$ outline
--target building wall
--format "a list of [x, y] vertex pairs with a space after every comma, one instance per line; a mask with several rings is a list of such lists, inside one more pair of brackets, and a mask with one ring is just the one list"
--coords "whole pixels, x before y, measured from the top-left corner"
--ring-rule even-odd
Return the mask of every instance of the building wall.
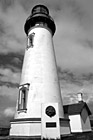
[[70, 122], [71, 132], [82, 132], [81, 119], [80, 115], [79, 114], [77, 115], [69, 115]]
[[62, 135], [66, 135], [71, 133], [71, 131], [69, 121], [63, 119], [61, 120], [60, 121], [60, 134]]
[[83, 133], [85, 131], [91, 131], [91, 126], [90, 121], [87, 110], [86, 109], [85, 107], [82, 111], [81, 115], [81, 119], [82, 129]]
[[15, 123], [11, 123], [11, 127], [10, 132], [11, 136], [40, 136], [41, 134], [41, 123], [40, 122], [36, 123], [30, 122], [17, 122]]
[[60, 117], [64, 117], [63, 107], [62, 102], [61, 95], [58, 78], [56, 64], [54, 51], [53, 44], [52, 36], [50, 32], [46, 29], [41, 27], [34, 28], [30, 30], [29, 35], [34, 33], [35, 34], [33, 43], [34, 45], [34, 46], [29, 48], [28, 50], [26, 47], [25, 53], [23, 65], [21, 78], [20, 85], [25, 85], [23, 84], [29, 83], [30, 84], [28, 93], [27, 102], [27, 111], [25, 114], [24, 112], [16, 113], [15, 118], [35, 118], [33, 117], [41, 118], [41, 104], [43, 103], [52, 102], [59, 103], [59, 115]]

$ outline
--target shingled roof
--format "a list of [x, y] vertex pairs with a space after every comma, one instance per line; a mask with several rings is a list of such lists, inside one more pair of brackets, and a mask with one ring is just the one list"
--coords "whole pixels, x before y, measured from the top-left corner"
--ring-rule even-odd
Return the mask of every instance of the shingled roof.
[[74, 104], [65, 105], [63, 106], [64, 110], [64, 113], [69, 115], [73, 115], [80, 114], [85, 106], [86, 110], [87, 108], [88, 114], [89, 115], [91, 115], [91, 112], [88, 106], [85, 102], [81, 101], [81, 102]]

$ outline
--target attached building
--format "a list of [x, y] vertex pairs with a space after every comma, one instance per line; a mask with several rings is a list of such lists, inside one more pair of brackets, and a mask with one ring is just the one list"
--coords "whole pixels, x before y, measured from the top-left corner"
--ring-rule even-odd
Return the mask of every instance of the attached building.
[[82, 101], [79, 102], [79, 103], [67, 105], [64, 105], [64, 112], [66, 117], [70, 119], [70, 123], [71, 133], [86, 132], [91, 131], [91, 126], [90, 122], [89, 115], [91, 115], [91, 112], [86, 103]]

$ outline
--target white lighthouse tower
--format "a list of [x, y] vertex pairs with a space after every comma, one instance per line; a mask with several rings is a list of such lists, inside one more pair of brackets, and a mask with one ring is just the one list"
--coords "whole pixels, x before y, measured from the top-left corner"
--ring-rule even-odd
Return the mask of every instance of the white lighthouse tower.
[[64, 119], [64, 114], [60, 88], [58, 79], [56, 63], [54, 50], [53, 45], [53, 40], [52, 38], [55, 32], [56, 27], [54, 22], [52, 18], [50, 17], [48, 9], [43, 5], [36, 5], [32, 10], [31, 14], [26, 21], [24, 28], [27, 36], [27, 46], [26, 46], [24, 59], [19, 90], [19, 95], [17, 104], [17, 108], [15, 116], [15, 118], [11, 123], [11, 125], [10, 136], [27, 137], [33, 137], [50, 138], [60, 138], [61, 133], [62, 134], [69, 133], [69, 129], [68, 122], [70, 122], [66, 119]]

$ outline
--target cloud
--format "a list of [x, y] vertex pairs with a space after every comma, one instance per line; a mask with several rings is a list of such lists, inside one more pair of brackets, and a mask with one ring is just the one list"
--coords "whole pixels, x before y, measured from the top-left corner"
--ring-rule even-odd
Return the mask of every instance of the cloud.
[[3, 4], [0, 5], [0, 24], [1, 22], [0, 27], [1, 31], [0, 31], [2, 34], [1, 33], [0, 44], [0, 52], [4, 53], [11, 52], [18, 52], [19, 50], [23, 50], [25, 46], [25, 41], [24, 30], [23, 28], [24, 22], [27, 16], [26, 17], [26, 13], [21, 5], [16, 2], [11, 5], [7, 6], [6, 10], [3, 10], [3, 9], [7, 3], [8, 2], [4, 1]]
[[6, 54], [0, 54], [0, 68], [5, 69], [3, 68], [8, 69], [9, 69], [13, 72], [20, 72], [21, 68], [22, 70], [23, 55], [24, 54], [14, 53], [10, 53]]
[[59, 66], [58, 69], [58, 74], [60, 83], [61, 93], [63, 101], [63, 104], [67, 104], [76, 103], [78, 102], [77, 93], [83, 89], [82, 91], [83, 95], [83, 100], [89, 104], [90, 106], [90, 104], [93, 99], [93, 73], [78, 73], [71, 71], [67, 69], [66, 70], [62, 70]]
[[72, 72], [72, 70], [75, 71], [79, 71], [77, 72], [81, 71], [81, 73], [84, 72], [92, 72], [93, 68], [93, 49], [92, 51], [89, 45], [89, 47], [85, 47], [84, 44], [82, 45], [83, 44], [77, 41], [71, 40], [67, 38], [65, 39], [60, 39], [58, 43], [55, 45], [58, 47], [55, 47], [57, 62], [57, 63], [59, 66], [64, 68], [65, 69], [70, 69]]
[[80, 85], [82, 85], [82, 83], [78, 78], [77, 76], [76, 78], [76, 75], [68, 70], [63, 70], [63, 71], [59, 68], [58, 67], [58, 71], [59, 79], [60, 81], [64, 81], [68, 83], [72, 83]]
[[13, 119], [16, 107], [16, 103], [18, 95], [18, 89], [16, 88], [11, 87], [13, 88], [10, 87], [10, 88], [6, 86], [0, 86], [0, 126], [10, 125], [10, 120]]
[[0, 82], [8, 82], [6, 83], [10, 82], [9, 83], [19, 84], [20, 77], [20, 73], [18, 72], [13, 72], [9, 69], [8, 68], [4, 69], [1, 68], [0, 70], [0, 74], [4, 76], [0, 76]]
[[7, 10], [7, 8], [8, 8], [14, 4], [14, 0], [1, 0], [0, 3], [1, 4], [3, 9]]
[[12, 101], [14, 101], [14, 104], [16, 102], [18, 95], [18, 88], [16, 87], [17, 88], [13, 87], [8, 87], [5, 85], [1, 86], [0, 87], [0, 95], [5, 96], [3, 97], [8, 97], [8, 101], [10, 97], [11, 102]]
[[3, 85], [9, 88], [10, 87], [15, 88], [19, 87], [19, 84], [15, 83], [7, 82], [0, 81], [0, 86], [4, 86]]
[[12, 87], [10, 88], [15, 88], [15, 89], [19, 87], [20, 75], [20, 71], [21, 71], [23, 55], [12, 53], [8, 53], [10, 54], [0, 54], [0, 85], [1, 89], [3, 89], [1, 92], [4, 92], [4, 91], [3, 87], [5, 87], [5, 91], [6, 91], [6, 88]]
[[4, 110], [4, 115], [7, 117], [13, 117], [15, 113], [15, 108], [13, 107], [9, 107]]
[[82, 40], [84, 39], [80, 40], [81, 39], [78, 40], [81, 45], [85, 47], [87, 47], [91, 49], [93, 49], [93, 40], [87, 39], [86, 39]]
[[63, 70], [59, 67], [58, 68], [58, 73], [59, 79], [60, 81], [64, 81], [68, 83], [71, 83], [76, 84], [80, 86], [84, 86], [82, 85], [87, 82], [88, 83], [92, 84], [93, 82], [93, 73], [83, 73], [85, 72], [81, 73], [74, 72], [72, 71], [71, 73], [71, 71], [67, 69]]
[[91, 84], [91, 86], [87, 86], [87, 89], [86, 86], [81, 87], [81, 88], [78, 86], [72, 85], [74, 84], [70, 85], [68, 84], [66, 85], [67, 89], [66, 90], [63, 86], [62, 90], [63, 104], [69, 104], [78, 103], [78, 93], [83, 87], [83, 92], [82, 90], [83, 96], [83, 101], [84, 101], [88, 104], [90, 105], [92, 103], [93, 99], [93, 90], [92, 92], [93, 88]]
[[[16, 102], [17, 96], [16, 98], [17, 94], [16, 92], [15, 95], [12, 89], [12, 92], [11, 91], [11, 90], [7, 90], [7, 92], [6, 92], [7, 94], [1, 93], [0, 91], [0, 119], [1, 119], [3, 115], [4, 118], [5, 114], [6, 113], [4, 113], [7, 108], [15, 108], [16, 106]], [[11, 94], [9, 93], [8, 92], [9, 91], [11, 92]], [[0, 88], [1, 90], [1, 86]], [[8, 88], [7, 87], [7, 89], [8, 89]], [[14, 88], [14, 90], [15, 90], [15, 89]], [[12, 96], [11, 97], [11, 95], [12, 95]]]

